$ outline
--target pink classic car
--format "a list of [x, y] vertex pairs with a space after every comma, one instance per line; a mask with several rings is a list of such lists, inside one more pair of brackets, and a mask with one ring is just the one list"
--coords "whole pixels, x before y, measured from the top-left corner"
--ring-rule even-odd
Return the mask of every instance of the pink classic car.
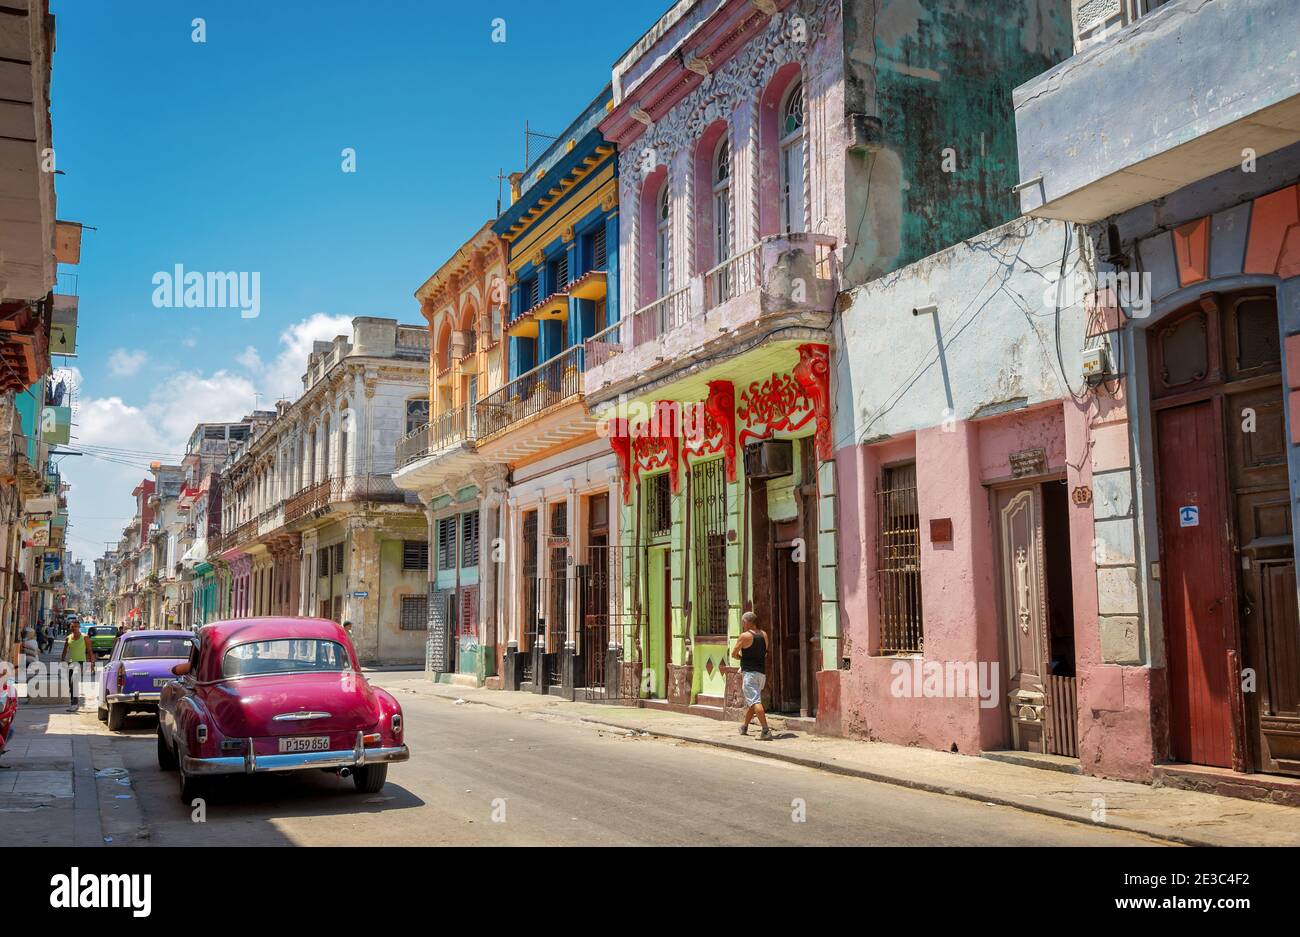
[[256, 618], [211, 623], [199, 629], [189, 661], [174, 668], [178, 679], [162, 687], [157, 738], [159, 767], [179, 771], [181, 800], [190, 804], [205, 779], [220, 775], [324, 769], [352, 778], [358, 791], [374, 794], [384, 786], [389, 763], [408, 760], [409, 752], [403, 741], [402, 709], [390, 693], [371, 687], [360, 672], [351, 642], [342, 628], [332, 621], [303, 618]]

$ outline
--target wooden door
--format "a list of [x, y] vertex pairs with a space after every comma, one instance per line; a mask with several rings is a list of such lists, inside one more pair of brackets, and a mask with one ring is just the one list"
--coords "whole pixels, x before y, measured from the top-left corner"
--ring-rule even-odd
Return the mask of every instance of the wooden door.
[[1242, 680], [1255, 765], [1265, 771], [1300, 773], [1300, 625], [1298, 621], [1291, 508], [1286, 457], [1287, 440], [1281, 379], [1281, 348], [1275, 301], [1271, 295], [1244, 293], [1223, 300], [1226, 323], [1224, 330], [1228, 385], [1225, 406], [1229, 486], [1235, 521], [1236, 568], [1239, 579], [1239, 612], [1245, 640], [1240, 665], [1246, 668]]
[[801, 646], [803, 622], [800, 582], [801, 564], [794, 561], [794, 547], [780, 546], [773, 551], [774, 562], [772, 614], [768, 668], [771, 708], [779, 712], [799, 712], [801, 708], [801, 673], [802, 669]]
[[1196, 764], [1231, 767], [1233, 746], [1232, 696], [1229, 684], [1229, 652], [1235, 644], [1229, 630], [1235, 628], [1226, 534], [1229, 524], [1224, 494], [1226, 487], [1221, 466], [1222, 435], [1218, 401], [1211, 399], [1157, 411], [1158, 508], [1162, 535], [1162, 590], [1167, 632], [1172, 746], [1176, 759]]
[[1001, 603], [1007, 679], [1005, 691], [1013, 749], [1043, 753], [1049, 750], [1050, 701], [1045, 689], [1045, 664], [1048, 652], [1046, 591], [1044, 573], [1043, 516], [1041, 493], [1037, 484], [996, 492], [1000, 562], [1002, 578]]

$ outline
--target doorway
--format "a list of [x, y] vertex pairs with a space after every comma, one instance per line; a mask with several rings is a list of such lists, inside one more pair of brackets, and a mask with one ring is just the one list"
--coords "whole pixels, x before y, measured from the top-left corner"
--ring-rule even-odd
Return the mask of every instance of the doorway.
[[665, 545], [648, 549], [648, 587], [649, 663], [653, 674], [652, 681], [646, 687], [647, 695], [653, 698], [667, 698], [669, 685], [669, 666], [672, 662], [672, 623], [670, 547]]
[[1256, 289], [1203, 295], [1194, 305], [1173, 314], [1152, 333], [1149, 345], [1161, 559], [1161, 589], [1167, 647], [1171, 751], [1180, 762], [1300, 775], [1300, 649], [1281, 371], [1281, 342], [1274, 294]]
[[1072, 579], [1067, 492], [1063, 479], [1055, 478], [994, 490], [1000, 581], [1005, 701], [1011, 749], [1077, 758], [1077, 694]]

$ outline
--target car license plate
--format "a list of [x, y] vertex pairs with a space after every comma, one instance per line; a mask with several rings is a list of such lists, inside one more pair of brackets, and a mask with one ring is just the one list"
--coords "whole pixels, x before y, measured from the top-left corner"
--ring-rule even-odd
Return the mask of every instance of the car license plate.
[[169, 682], [169, 678], [155, 678], [153, 681], [153, 685], [156, 689], [165, 685]]
[[329, 736], [319, 736], [317, 737], [302, 737], [280, 738], [279, 743], [279, 752], [284, 753], [292, 753], [326, 751], [329, 747]]

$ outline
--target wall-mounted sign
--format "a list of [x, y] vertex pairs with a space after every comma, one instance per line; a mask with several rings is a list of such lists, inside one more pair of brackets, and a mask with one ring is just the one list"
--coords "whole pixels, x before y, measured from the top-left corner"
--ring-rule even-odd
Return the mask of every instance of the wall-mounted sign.
[[1046, 471], [1046, 453], [1044, 447], [1024, 450], [1010, 454], [1009, 459], [1013, 477], [1017, 478], [1042, 474]]
[[953, 543], [953, 523], [951, 518], [938, 518], [930, 520], [930, 543]]
[[66, 444], [70, 441], [71, 408], [66, 406], [47, 406], [42, 409], [41, 422], [41, 436], [43, 442], [53, 445], [61, 445]]
[[1194, 505], [1184, 506], [1179, 508], [1179, 526], [1184, 528], [1199, 526], [1199, 507]]
[[351, 594], [356, 598], [367, 598], [369, 594], [368, 591], [355, 591]]

